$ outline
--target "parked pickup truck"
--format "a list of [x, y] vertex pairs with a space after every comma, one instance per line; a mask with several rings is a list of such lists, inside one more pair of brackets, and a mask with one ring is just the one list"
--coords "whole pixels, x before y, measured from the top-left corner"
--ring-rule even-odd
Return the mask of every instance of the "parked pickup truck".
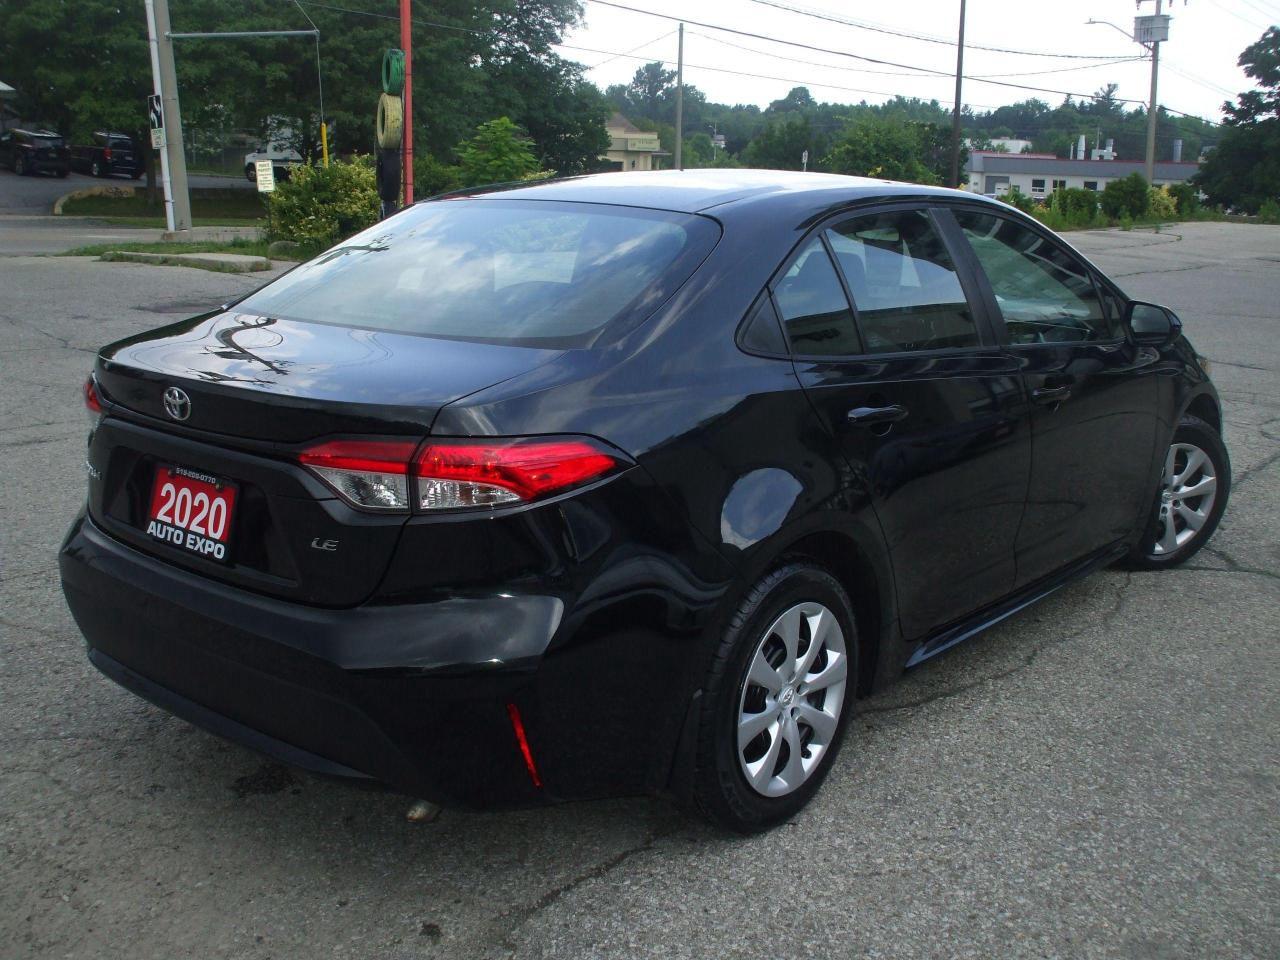
[[281, 180], [287, 179], [292, 168], [301, 164], [304, 160], [299, 152], [282, 144], [275, 143], [268, 145], [258, 145], [254, 151], [244, 155], [244, 174], [251, 183], [256, 180], [255, 161], [271, 160], [276, 179]]
[[144, 154], [137, 149], [131, 136], [124, 133], [105, 131], [98, 131], [93, 134], [91, 143], [71, 146], [71, 165], [73, 169], [90, 174], [95, 177], [105, 177], [118, 174], [127, 175], [136, 180], [144, 173]]

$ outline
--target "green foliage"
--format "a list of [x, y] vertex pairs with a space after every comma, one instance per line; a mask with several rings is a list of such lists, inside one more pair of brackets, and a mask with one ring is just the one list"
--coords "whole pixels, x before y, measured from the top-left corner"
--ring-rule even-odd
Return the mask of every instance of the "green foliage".
[[268, 202], [267, 240], [291, 240], [317, 252], [377, 222], [381, 213], [373, 165], [368, 157], [361, 157], [351, 162], [335, 160], [328, 166], [301, 166], [294, 169], [289, 180], [278, 183]]
[[1271, 224], [1280, 224], [1280, 201], [1273, 199], [1269, 199], [1260, 206], [1258, 213], [1258, 218], [1262, 223]]
[[1099, 200], [1095, 191], [1076, 188], [1068, 188], [1055, 191], [1049, 196], [1044, 206], [1031, 212], [1053, 230], [1077, 229], [1103, 225], [1099, 212]]
[[824, 162], [824, 167], [833, 172], [928, 184], [942, 183], [944, 176], [943, 170], [948, 154], [948, 132], [934, 124], [911, 121], [901, 122], [890, 117], [864, 116], [854, 120], [844, 130]]
[[1140, 173], [1134, 172], [1125, 177], [1109, 182], [1103, 191], [1101, 200], [1102, 210], [1109, 218], [1118, 219], [1126, 216], [1132, 219], [1140, 218], [1148, 212], [1150, 205], [1150, 195], [1146, 179]]
[[1007, 203], [1025, 213], [1031, 213], [1039, 207], [1031, 197], [1021, 192], [1018, 188], [1014, 187], [1002, 199]]
[[539, 164], [518, 127], [508, 117], [502, 116], [479, 125], [471, 139], [458, 145], [459, 170], [464, 187], [520, 180], [539, 170]]
[[1176, 218], [1178, 211], [1176, 198], [1165, 188], [1156, 188], [1152, 187], [1149, 191], [1149, 215], [1162, 220], [1170, 220]]
[[794, 115], [770, 122], [759, 135], [751, 141], [744, 153], [744, 158], [750, 167], [786, 170], [801, 170], [803, 152], [809, 150], [809, 165], [811, 169], [817, 167], [818, 154], [815, 148], [815, 139], [809, 118], [803, 115]]
[[1164, 188], [1175, 200], [1177, 215], [1185, 219], [1193, 216], [1200, 210], [1200, 202], [1198, 194], [1194, 187], [1185, 182], [1168, 185]]
[[415, 199], [428, 197], [437, 194], [450, 192], [459, 189], [463, 186], [460, 168], [454, 165], [445, 164], [429, 154], [416, 153], [413, 161]]
[[1205, 192], [1211, 202], [1249, 213], [1259, 212], [1267, 203], [1280, 201], [1280, 28], [1272, 26], [1257, 42], [1243, 51], [1237, 63], [1258, 83], [1258, 88], [1239, 94], [1236, 104], [1224, 104], [1225, 127], [1221, 140], [1198, 171], [1193, 182]]

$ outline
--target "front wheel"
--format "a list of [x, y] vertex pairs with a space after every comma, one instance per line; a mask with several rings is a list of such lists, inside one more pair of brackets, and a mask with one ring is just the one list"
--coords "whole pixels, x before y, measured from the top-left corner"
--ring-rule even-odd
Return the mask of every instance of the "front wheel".
[[1231, 468], [1226, 448], [1219, 433], [1205, 421], [1187, 415], [1182, 420], [1167, 451], [1160, 486], [1147, 529], [1128, 557], [1129, 565], [1141, 569], [1155, 569], [1177, 565], [1186, 561], [1204, 546], [1216, 528], [1227, 505], [1231, 483]]
[[821, 567], [797, 561], [768, 574], [749, 593], [728, 626], [706, 679], [692, 787], [698, 811], [714, 822], [743, 834], [763, 830], [794, 815], [811, 799], [832, 766], [851, 712], [857, 675], [857, 637], [850, 603], [842, 585]]

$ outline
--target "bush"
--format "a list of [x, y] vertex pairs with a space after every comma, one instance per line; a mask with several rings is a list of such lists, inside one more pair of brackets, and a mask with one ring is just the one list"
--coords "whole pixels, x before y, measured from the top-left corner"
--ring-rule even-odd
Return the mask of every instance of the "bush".
[[472, 139], [459, 144], [457, 152], [463, 185], [468, 187], [521, 180], [538, 171], [539, 164], [521, 130], [509, 118], [502, 116], [478, 126]]
[[1162, 220], [1170, 220], [1177, 217], [1177, 201], [1165, 188], [1158, 189], [1153, 187], [1149, 192], [1149, 211], [1152, 216]]
[[1198, 193], [1194, 187], [1187, 183], [1175, 183], [1165, 188], [1174, 199], [1176, 204], [1177, 214], [1184, 218], [1193, 216], [1200, 210], [1200, 202]]
[[1018, 188], [1015, 187], [1001, 198], [1007, 203], [1025, 213], [1031, 213], [1037, 209], [1037, 205], [1032, 198], [1022, 193]]
[[349, 163], [334, 159], [329, 166], [299, 166], [294, 168], [288, 181], [278, 182], [275, 191], [269, 195], [267, 240], [293, 240], [312, 252], [325, 248], [377, 222], [380, 217], [380, 204], [372, 161], [367, 157], [358, 157]]
[[1048, 199], [1046, 207], [1052, 212], [1054, 223], [1043, 220], [1054, 229], [1081, 228], [1097, 225], [1099, 220], [1098, 213], [1099, 201], [1096, 193], [1091, 190], [1076, 188], [1067, 188], [1053, 192]]
[[1146, 215], [1150, 205], [1150, 194], [1147, 182], [1140, 173], [1135, 172], [1123, 178], [1109, 182], [1103, 191], [1101, 201], [1102, 209], [1106, 216], [1113, 219], [1120, 219], [1127, 215], [1132, 220]]
[[447, 164], [434, 158], [429, 154], [415, 154], [413, 163], [415, 199], [428, 197], [436, 194], [445, 193], [460, 189], [463, 185], [459, 167]]
[[1268, 224], [1280, 224], [1280, 202], [1275, 199], [1268, 199], [1260, 205], [1258, 216], [1260, 222]]

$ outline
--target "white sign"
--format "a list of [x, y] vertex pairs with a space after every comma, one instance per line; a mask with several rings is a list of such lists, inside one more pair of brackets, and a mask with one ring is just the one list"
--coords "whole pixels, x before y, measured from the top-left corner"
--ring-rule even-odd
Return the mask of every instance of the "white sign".
[[150, 127], [153, 129], [158, 129], [163, 127], [163, 118], [161, 97], [158, 95], [148, 95], [148, 111]]
[[275, 190], [275, 180], [273, 164], [271, 160], [259, 160], [255, 162], [255, 170], [257, 189], [260, 192], [271, 192]]
[[160, 150], [165, 148], [166, 144], [165, 137], [165, 132], [163, 128], [152, 128], [150, 131], [150, 137], [152, 149]]

